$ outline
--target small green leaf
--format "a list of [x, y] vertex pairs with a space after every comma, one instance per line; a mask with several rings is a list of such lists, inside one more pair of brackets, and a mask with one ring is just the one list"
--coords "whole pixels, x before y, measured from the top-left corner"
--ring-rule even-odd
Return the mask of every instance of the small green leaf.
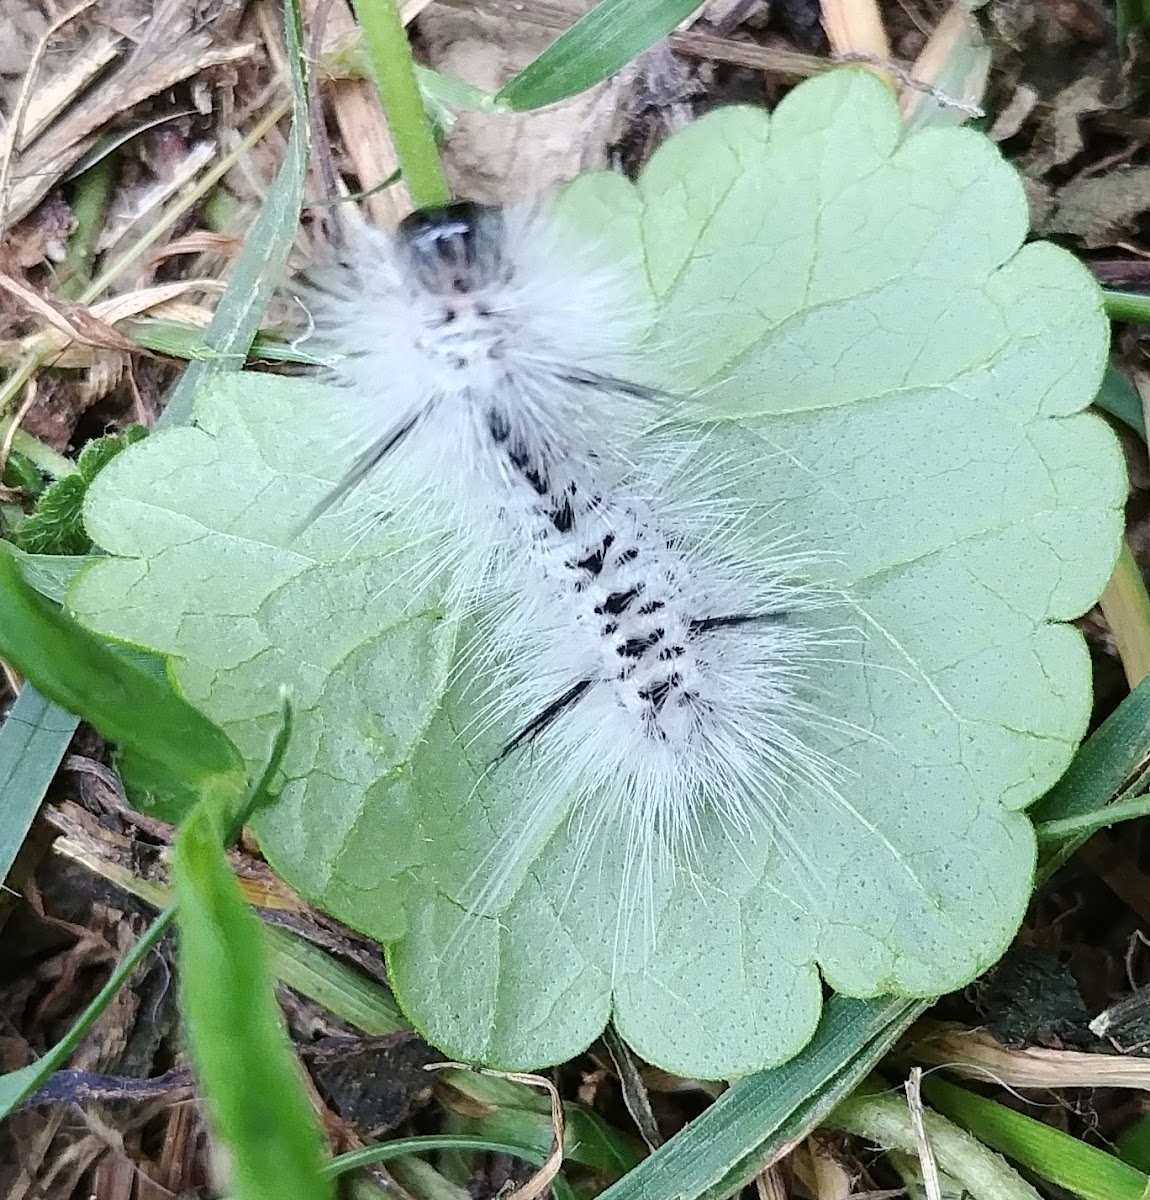
[[119, 434], [96, 439], [84, 447], [77, 461], [77, 472], [56, 481], [42, 494], [33, 513], [19, 526], [14, 541], [21, 550], [31, 554], [61, 556], [85, 554], [92, 546], [82, 523], [83, 502], [89, 485], [106, 465], [126, 447], [142, 439], [148, 432], [142, 425], [132, 425]]
[[629, 0], [602, 0], [532, 62], [508, 81], [496, 95], [496, 101], [520, 111], [543, 107], [584, 91], [612, 75], [670, 33], [699, 6], [698, 0], [644, 0], [643, 4]]
[[34, 463], [23, 454], [13, 450], [9, 453], [3, 476], [3, 482], [6, 487], [21, 489], [30, 495], [35, 496], [41, 492], [43, 487], [42, 478]]
[[87, 489], [87, 483], [78, 473], [56, 481], [42, 495], [34, 512], [16, 530], [15, 543], [27, 553], [51, 555], [82, 555], [90, 548], [91, 543], [84, 530], [81, 517], [83, 502]]
[[197, 1076], [203, 1088], [216, 1134], [228, 1147], [234, 1200], [331, 1200], [333, 1190], [321, 1171], [323, 1139], [306, 1096], [298, 1064], [282, 1025], [260, 923], [243, 900], [222, 848], [223, 825], [209, 805], [200, 805], [186, 822], [176, 840], [174, 875], [180, 918], [180, 985], [183, 1013]]

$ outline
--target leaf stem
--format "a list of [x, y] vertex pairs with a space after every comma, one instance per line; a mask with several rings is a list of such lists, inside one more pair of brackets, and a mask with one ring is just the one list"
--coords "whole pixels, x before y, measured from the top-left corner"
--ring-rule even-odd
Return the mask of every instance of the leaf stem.
[[413, 204], [418, 208], [446, 203], [451, 195], [440, 161], [432, 129], [417, 82], [409, 41], [401, 18], [397, 0], [352, 0], [357, 19], [362, 29], [376, 83], [387, 119], [405, 184]]
[[1117, 644], [1118, 650], [1129, 685], [1133, 690], [1150, 672], [1150, 599], [1138, 564], [1124, 538], [1113, 574], [1100, 599], [1100, 606]]
[[1138, 323], [1150, 323], [1150, 295], [1126, 291], [1103, 289], [1103, 295], [1106, 314], [1110, 320]]
[[1083, 814], [1042, 823], [1036, 826], [1036, 833], [1040, 841], [1055, 841], [1070, 837], [1080, 837], [1121, 822], [1150, 815], [1150, 796], [1142, 796], [1135, 799], [1117, 802]]

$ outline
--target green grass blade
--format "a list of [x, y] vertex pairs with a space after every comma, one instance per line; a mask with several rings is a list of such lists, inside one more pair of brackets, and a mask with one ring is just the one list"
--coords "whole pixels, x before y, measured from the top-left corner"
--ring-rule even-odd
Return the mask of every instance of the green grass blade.
[[321, 1174], [323, 1139], [300, 1078], [298, 1064], [280, 1019], [261, 924], [243, 899], [222, 847], [223, 822], [208, 804], [200, 804], [180, 831], [174, 855], [174, 878], [180, 917], [180, 966], [181, 1004], [194, 1064], [213, 1120], [213, 1128], [230, 1153], [233, 1200], [332, 1200], [332, 1186]]
[[914, 1019], [927, 1007], [927, 1002], [883, 998], [860, 1002], [835, 996], [827, 1004], [816, 1036], [799, 1056], [782, 1067], [740, 1079], [705, 1112], [631, 1172], [600, 1195], [600, 1200], [713, 1200], [732, 1195], [790, 1143], [803, 1136], [849, 1095]]
[[0, 883], [6, 878], [78, 724], [77, 718], [48, 699], [30, 684], [22, 689], [0, 730]]
[[[333, 1177], [359, 1168], [393, 1160], [412, 1154], [423, 1154], [443, 1150], [500, 1153], [520, 1158], [538, 1167], [547, 1159], [547, 1153], [541, 1154], [532, 1148], [509, 1142], [466, 1135], [439, 1135], [405, 1138], [366, 1147], [337, 1157], [325, 1166], [325, 1171]], [[552, 1187], [556, 1200], [575, 1200], [576, 1194], [567, 1182], [560, 1176], [554, 1180]]]
[[[230, 361], [229, 356], [212, 349], [204, 340], [204, 330], [197, 326], [172, 320], [156, 318], [139, 318], [124, 330], [135, 344], [152, 351], [171, 357], [194, 361]], [[324, 360], [290, 344], [257, 332], [249, 348], [248, 358], [265, 361], [292, 363], [310, 366], [323, 366]]]
[[932, 1107], [971, 1133], [981, 1142], [1027, 1168], [1039, 1176], [1066, 1189], [1087, 1200], [1145, 1200], [1150, 1194], [1150, 1177], [1109, 1154], [1039, 1121], [944, 1081], [935, 1075], [923, 1080], [923, 1092]]
[[323, 1006], [338, 1017], [371, 1036], [383, 1036], [411, 1028], [389, 992], [385, 988], [337, 960], [320, 948], [291, 932], [269, 926], [264, 931], [272, 956], [273, 970], [280, 981]]
[[[1150, 755], [1150, 680], [1149, 676], [1131, 693], [1081, 747], [1066, 772], [1052, 790], [1032, 808], [1030, 814], [1036, 825], [1086, 816], [1110, 803], [1143, 766]], [[1074, 852], [1084, 838], [1079, 836], [1045, 846], [1039, 872], [1040, 878], [1046, 878]]]
[[292, 70], [293, 118], [285, 158], [253, 225], [202, 340], [215, 357], [194, 360], [183, 373], [156, 425], [161, 426], [184, 424], [190, 419], [195, 395], [202, 385], [217, 374], [242, 368], [266, 309], [282, 278], [297, 228], [310, 150], [306, 66], [300, 50], [300, 28], [297, 5], [288, 2], [285, 24], [288, 58]]
[[135, 785], [177, 798], [208, 791], [239, 800], [247, 781], [242, 757], [223, 731], [175, 692], [171, 685], [114, 650], [65, 614], [26, 583], [12, 554], [0, 545], [0, 656], [16, 665], [40, 691], [68, 711], [83, 717], [123, 750]]
[[38, 1090], [52, 1073], [63, 1066], [108, 1004], [145, 956], [159, 941], [175, 915], [175, 909], [171, 906], [158, 916], [133, 948], [124, 958], [69, 1032], [40, 1059], [19, 1070], [0, 1076], [0, 1119], [4, 1119], [25, 1099]]
[[542, 107], [582, 92], [614, 74], [633, 59], [673, 31], [677, 25], [699, 7], [697, 0], [603, 0], [556, 40], [542, 54], [505, 84], [495, 100], [519, 111]]
[[1112, 365], [1108, 365], [1099, 391], [1094, 401], [1095, 405], [1123, 422], [1136, 432], [1145, 440], [1147, 435], [1144, 415], [1139, 394], [1130, 381]]

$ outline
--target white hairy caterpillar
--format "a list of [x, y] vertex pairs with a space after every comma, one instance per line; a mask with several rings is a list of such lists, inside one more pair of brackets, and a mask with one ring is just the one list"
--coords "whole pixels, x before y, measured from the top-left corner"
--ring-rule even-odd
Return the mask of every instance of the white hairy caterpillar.
[[350, 389], [358, 414], [355, 463], [321, 508], [328, 509], [362, 485], [382, 492], [438, 560], [423, 574], [449, 569], [457, 608], [485, 618], [461, 668], [490, 700], [484, 722], [514, 720], [493, 771], [511, 756], [532, 753], [531, 797], [513, 836], [476, 869], [475, 911], [496, 906], [559, 822], [576, 821], [584, 848], [607, 828], [627, 844], [620, 930], [639, 912], [650, 926], [654, 885], [661, 873], [692, 869], [702, 853], [703, 816], [715, 814], [734, 845], [762, 830], [792, 846], [786, 814], [798, 785], [831, 788], [829, 764], [806, 745], [803, 729], [818, 717], [801, 695], [806, 665], [818, 640], [800, 619], [813, 594], [794, 580], [802, 555], [752, 547], [718, 499], [720, 480], [674, 471], [699, 449], [699, 435], [649, 434], [676, 406], [669, 396], [639, 381], [657, 377], [657, 364], [634, 348], [625, 287], [612, 270], [539, 211], [502, 211], [461, 203], [407, 217], [394, 236], [363, 228], [306, 295], [314, 341], [334, 361], [334, 379]]

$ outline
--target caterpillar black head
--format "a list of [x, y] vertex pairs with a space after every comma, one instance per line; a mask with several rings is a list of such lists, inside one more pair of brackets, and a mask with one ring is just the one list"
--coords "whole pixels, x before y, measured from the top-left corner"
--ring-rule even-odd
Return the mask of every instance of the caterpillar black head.
[[402, 221], [396, 231], [396, 243], [405, 266], [411, 271], [417, 283], [433, 295], [446, 297], [468, 295], [508, 279], [509, 267], [504, 250], [504, 219], [500, 210], [468, 201], [463, 201], [414, 211]]

